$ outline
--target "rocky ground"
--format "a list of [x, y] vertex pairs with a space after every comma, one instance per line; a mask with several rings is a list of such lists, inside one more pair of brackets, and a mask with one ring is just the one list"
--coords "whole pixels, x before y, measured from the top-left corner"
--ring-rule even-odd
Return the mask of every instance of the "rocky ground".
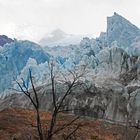
[[[75, 128], [75, 125], [80, 124], [80, 128], [77, 131], [70, 139], [73, 140], [127, 140], [134, 140], [132, 139], [139, 140], [140, 138], [140, 133], [137, 128], [129, 127], [126, 131], [126, 127], [122, 125], [109, 123], [102, 120], [97, 119], [85, 118], [82, 117], [74, 124], [66, 129], [66, 130], [59, 133], [52, 138], [55, 140], [64, 140], [65, 136]], [[15, 108], [16, 109], [10, 108], [12, 109], [5, 109], [1, 111], [0, 112], [0, 140], [12, 140], [38, 140], [38, 139], [35, 120], [36, 116], [34, 111], [32, 110], [27, 109]], [[76, 116], [64, 114], [60, 114], [58, 118], [57, 125], [57, 127], [59, 127], [63, 124], [71, 120]], [[44, 131], [46, 131], [50, 122], [51, 116], [50, 114], [45, 112], [41, 112], [41, 118], [44, 129]], [[136, 139], [134, 138], [137, 137]]]

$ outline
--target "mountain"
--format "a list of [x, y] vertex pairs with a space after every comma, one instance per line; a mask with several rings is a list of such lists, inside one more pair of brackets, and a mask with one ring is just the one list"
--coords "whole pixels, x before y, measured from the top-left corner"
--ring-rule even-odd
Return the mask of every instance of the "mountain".
[[10, 38], [9, 38], [5, 35], [0, 35], [0, 46], [4, 46], [5, 44], [14, 42], [14, 40]]
[[39, 44], [43, 46], [52, 46], [50, 47], [57, 46], [66, 46], [72, 44], [79, 44], [81, 39], [84, 37], [81, 35], [77, 35], [67, 34], [60, 29], [57, 29], [55, 30], [51, 33], [47, 35], [43, 38], [40, 40]]

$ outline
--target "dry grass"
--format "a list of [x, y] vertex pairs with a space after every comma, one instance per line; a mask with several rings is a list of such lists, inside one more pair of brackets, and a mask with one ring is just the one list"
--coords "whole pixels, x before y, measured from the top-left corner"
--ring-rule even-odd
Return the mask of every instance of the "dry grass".
[[[14, 108], [16, 109], [6, 109], [0, 112], [0, 140], [11, 140], [11, 138], [17, 138], [14, 140], [30, 140], [28, 139], [34, 140], [38, 140], [38, 138], [36, 128], [36, 115], [34, 111], [32, 111], [34, 110]], [[68, 128], [54, 136], [54, 140], [63, 140], [69, 132], [70, 133], [77, 125], [78, 124], [82, 125], [81, 126], [77, 131], [71, 138], [71, 140], [125, 140], [125, 127], [120, 125], [110, 124], [99, 120], [80, 118], [77, 122], [70, 126]], [[68, 122], [74, 118], [76, 116], [65, 114], [60, 114], [58, 117], [57, 125], [56, 129], [67, 122]], [[49, 125], [51, 118], [51, 114], [45, 112], [41, 112], [41, 118], [44, 130], [44, 132], [47, 132], [47, 128]], [[128, 134], [128, 140], [132, 140], [133, 136], [136, 134], [136, 130], [133, 128], [129, 128], [127, 132]]]

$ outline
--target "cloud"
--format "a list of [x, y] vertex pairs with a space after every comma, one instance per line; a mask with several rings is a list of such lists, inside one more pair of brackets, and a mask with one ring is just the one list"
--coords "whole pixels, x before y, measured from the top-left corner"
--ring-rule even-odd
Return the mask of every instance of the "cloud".
[[85, 0], [0, 0], [0, 20], [1, 18], [0, 27], [0, 34], [5, 34], [16, 37], [27, 39], [29, 38], [34, 41], [38, 41], [42, 36], [54, 29], [59, 28], [63, 30], [68, 33], [75, 34], [92, 34], [97, 37], [101, 31], [105, 31], [106, 27], [106, 17], [112, 15], [114, 11], [118, 12], [134, 23], [140, 27], [140, 21], [139, 17], [140, 15], [140, 11], [139, 9], [140, 1], [138, 0]]

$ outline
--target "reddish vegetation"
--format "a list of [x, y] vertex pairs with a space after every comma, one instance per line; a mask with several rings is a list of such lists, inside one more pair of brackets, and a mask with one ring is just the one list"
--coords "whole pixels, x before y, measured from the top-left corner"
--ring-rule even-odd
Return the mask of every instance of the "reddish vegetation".
[[[0, 140], [12, 140], [10, 139], [17, 140], [30, 140], [28, 139], [34, 140], [38, 140], [38, 138], [36, 128], [36, 116], [34, 111], [33, 110], [25, 109], [6, 109], [0, 112]], [[62, 131], [58, 134], [54, 136], [54, 140], [63, 140], [65, 136], [75, 128], [76, 124], [80, 124], [81, 126], [77, 131], [71, 138], [71, 140], [125, 140], [125, 127], [123, 126], [110, 124], [102, 121], [100, 120], [89, 119], [81, 118], [74, 124], [62, 132]], [[41, 112], [41, 116], [42, 122], [44, 128], [44, 132], [46, 130], [51, 118], [50, 114], [45, 112]], [[67, 122], [68, 122], [74, 118], [74, 116], [61, 114], [58, 118], [58, 120], [57, 124], [59, 127], [63, 124]], [[133, 128], [129, 128], [127, 132], [127, 135], [128, 139], [132, 140], [136, 133], [136, 130]]]

